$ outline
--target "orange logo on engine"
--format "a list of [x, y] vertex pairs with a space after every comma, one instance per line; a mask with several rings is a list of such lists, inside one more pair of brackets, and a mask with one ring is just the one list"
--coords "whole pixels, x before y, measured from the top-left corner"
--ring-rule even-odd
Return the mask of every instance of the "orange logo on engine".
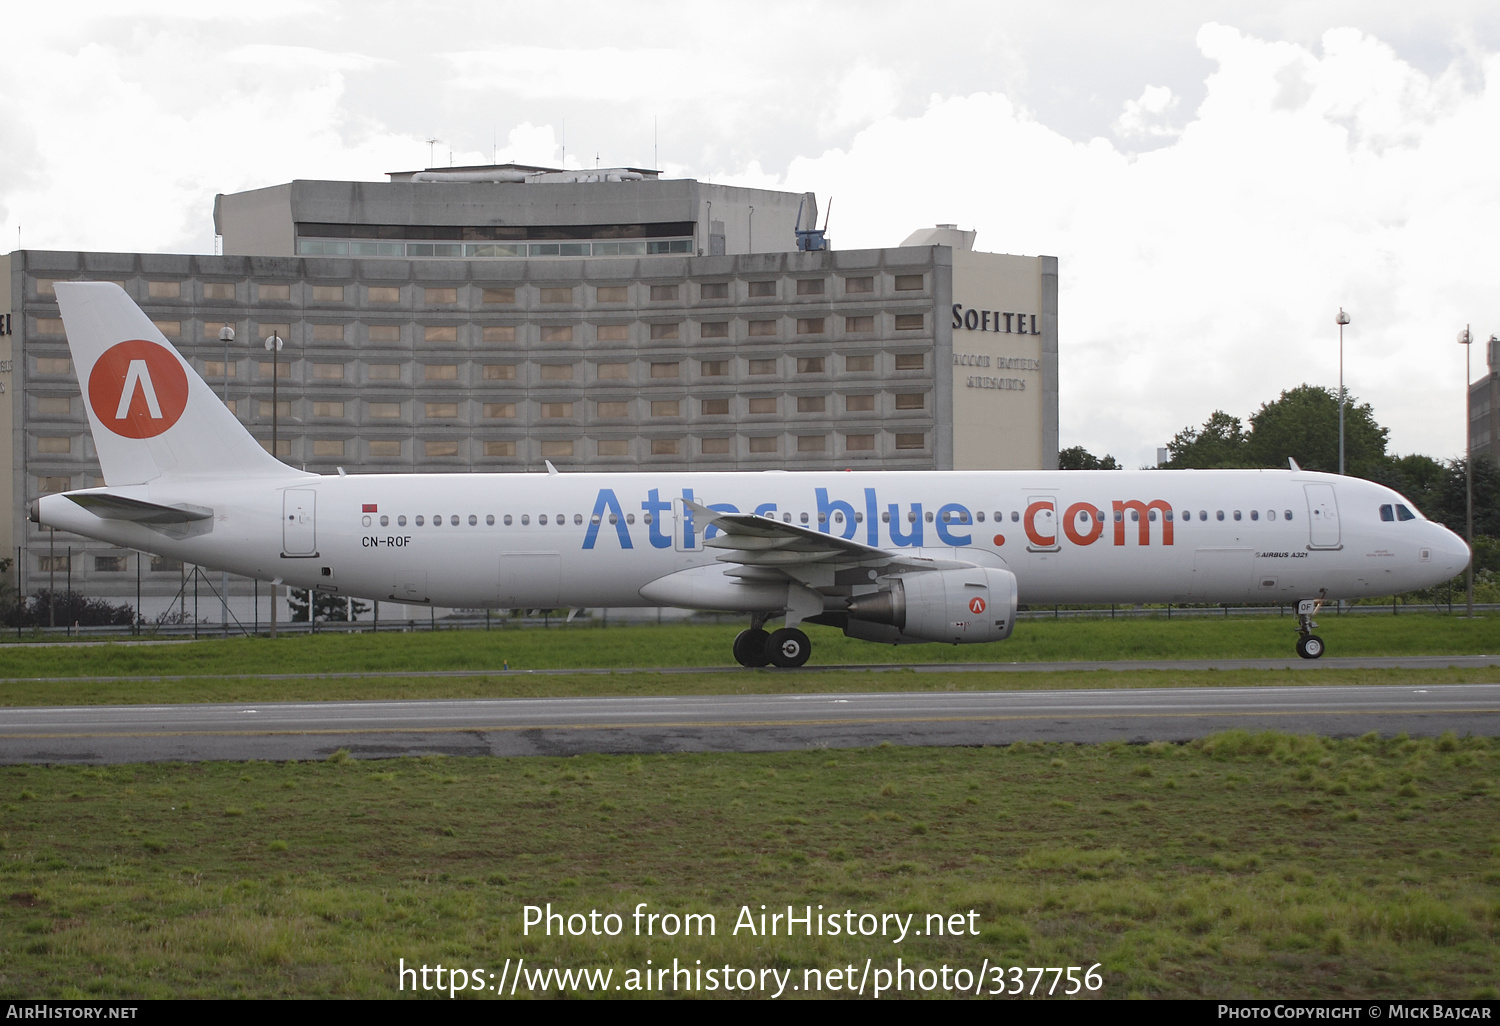
[[117, 343], [99, 357], [89, 375], [88, 400], [100, 423], [117, 435], [137, 439], [153, 437], [171, 428], [182, 416], [188, 401], [189, 383], [180, 361], [173, 353], [157, 343], [136, 339]]
[[982, 614], [986, 608], [985, 600], [981, 597], [975, 596], [969, 603], [969, 608], [972, 613], [976, 614]]

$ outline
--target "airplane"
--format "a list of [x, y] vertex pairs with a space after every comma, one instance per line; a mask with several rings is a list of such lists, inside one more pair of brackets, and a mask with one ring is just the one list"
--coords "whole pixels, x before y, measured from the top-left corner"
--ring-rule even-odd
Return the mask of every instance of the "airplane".
[[343, 596], [452, 607], [523, 608], [666, 606], [747, 613], [751, 625], [733, 641], [733, 656], [743, 666], [801, 667], [812, 652], [803, 624], [826, 625], [877, 643], [983, 643], [1010, 637], [1019, 604], [1186, 603], [1298, 604], [1297, 654], [1316, 659], [1325, 651], [1313, 617], [1328, 600], [1386, 595], [1432, 586], [1459, 574], [1471, 556], [1464, 542], [1397, 493], [1370, 481], [1299, 470], [1141, 471], [559, 473], [549, 461], [546, 473], [317, 475], [288, 467], [267, 452], [118, 285], [105, 282], [58, 282], [56, 290], [105, 485], [43, 496], [31, 504], [28, 518], [43, 526], [250, 577]]

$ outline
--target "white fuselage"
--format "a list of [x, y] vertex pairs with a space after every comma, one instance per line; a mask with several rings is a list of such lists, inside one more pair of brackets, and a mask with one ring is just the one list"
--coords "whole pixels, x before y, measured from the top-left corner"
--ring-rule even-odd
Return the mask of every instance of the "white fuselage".
[[[1376, 596], [1432, 586], [1461, 572], [1470, 552], [1457, 535], [1426, 519], [1382, 519], [1380, 508], [1405, 501], [1390, 489], [1362, 480], [1307, 472], [1269, 471], [700, 473], [288, 476], [287, 480], [178, 478], [106, 491], [164, 505], [186, 504], [213, 510], [212, 518], [185, 526], [155, 527], [97, 516], [60, 494], [40, 500], [41, 524], [251, 577], [360, 597], [460, 607], [658, 606], [640, 592], [652, 582], [689, 568], [724, 566], [680, 500], [689, 499], [724, 512], [757, 513], [887, 550], [1007, 569], [1015, 574], [1022, 603], [1267, 602]], [[712, 608], [745, 608], [737, 603], [713, 601], [682, 603]]]

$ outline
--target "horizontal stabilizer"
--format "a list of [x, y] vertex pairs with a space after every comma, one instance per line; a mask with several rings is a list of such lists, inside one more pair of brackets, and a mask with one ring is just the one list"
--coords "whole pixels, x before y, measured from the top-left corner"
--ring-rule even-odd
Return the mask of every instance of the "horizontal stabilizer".
[[151, 525], [183, 524], [213, 518], [212, 509], [189, 505], [169, 506], [106, 493], [86, 492], [66, 495], [68, 499], [104, 519], [122, 520]]

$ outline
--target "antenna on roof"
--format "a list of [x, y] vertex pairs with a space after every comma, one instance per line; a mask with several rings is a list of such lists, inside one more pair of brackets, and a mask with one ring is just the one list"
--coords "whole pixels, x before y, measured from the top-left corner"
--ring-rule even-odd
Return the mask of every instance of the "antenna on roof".
[[432, 167], [435, 159], [434, 154], [434, 149], [436, 142], [443, 141], [436, 137], [430, 137], [425, 140], [429, 146], [429, 157], [428, 168]]
[[831, 210], [833, 199], [830, 195], [828, 208], [825, 212], [825, 222], [823, 230], [826, 236], [829, 220], [831, 216]]

